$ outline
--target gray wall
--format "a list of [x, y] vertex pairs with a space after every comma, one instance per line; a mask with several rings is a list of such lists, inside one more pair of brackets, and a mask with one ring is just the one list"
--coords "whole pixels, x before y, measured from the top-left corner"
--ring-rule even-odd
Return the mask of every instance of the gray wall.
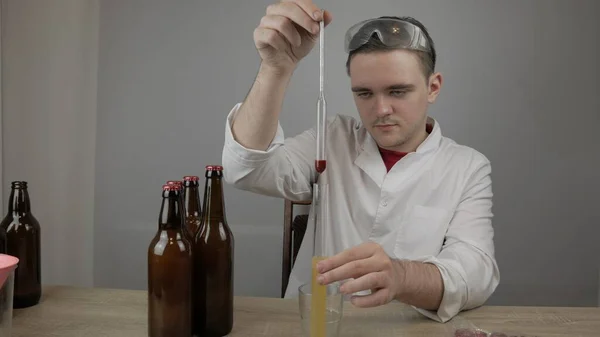
[[[344, 67], [343, 34], [352, 23], [365, 18], [391, 14], [416, 16], [429, 28], [439, 51], [438, 68], [446, 77], [439, 101], [431, 108], [431, 115], [438, 119], [446, 136], [486, 153], [493, 165], [497, 257], [501, 270], [501, 284], [489, 304], [570, 305], [596, 305], [598, 294], [600, 219], [595, 209], [600, 203], [597, 191], [600, 186], [600, 147], [594, 130], [600, 126], [600, 107], [598, 95], [599, 26], [595, 16], [600, 10], [598, 1], [471, 1], [342, 1], [318, 1], [333, 13], [334, 19], [326, 34], [326, 77], [329, 112], [356, 115]], [[252, 32], [270, 1], [220, 1], [102, 0], [100, 14], [94, 250], [94, 285], [143, 289], [146, 285], [146, 248], [156, 229], [160, 198], [160, 186], [166, 179], [176, 179], [188, 174], [202, 174], [204, 165], [220, 162], [225, 117], [234, 104], [244, 98], [256, 74], [259, 59], [253, 45]], [[283, 201], [225, 187], [228, 219], [236, 237], [235, 288], [238, 295], [279, 296]], [[318, 54], [315, 50], [298, 68], [285, 101], [282, 125], [288, 135], [294, 135], [313, 125], [318, 86]]]
[[[94, 226], [94, 193], [96, 110], [99, 0], [66, 0], [54, 1], [32, 0], [2, 0], [2, 108], [2, 191], [4, 202], [8, 202], [11, 180], [28, 180], [32, 212], [41, 224], [42, 283], [93, 286]], [[3, 215], [7, 205], [3, 202]]]

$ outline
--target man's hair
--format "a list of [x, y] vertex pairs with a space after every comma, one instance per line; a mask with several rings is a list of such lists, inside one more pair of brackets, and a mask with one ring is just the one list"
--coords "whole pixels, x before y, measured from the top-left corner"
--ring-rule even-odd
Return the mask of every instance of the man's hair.
[[[383, 16], [379, 18], [387, 18], [396, 19], [408, 22], [417, 26], [423, 31], [431, 50], [429, 53], [416, 50], [409, 50], [412, 52], [416, 53], [419, 58], [423, 72], [425, 75], [426, 79], [435, 72], [436, 54], [434, 43], [426, 28], [420, 21], [408, 16], [401, 17], [391, 16]], [[366, 53], [382, 51], [389, 51], [403, 48], [397, 47], [389, 47], [382, 43], [378, 36], [374, 33], [369, 40], [369, 41], [357, 49], [350, 52], [346, 64], [346, 69], [349, 76], [350, 74], [350, 63], [353, 56], [359, 53]]]

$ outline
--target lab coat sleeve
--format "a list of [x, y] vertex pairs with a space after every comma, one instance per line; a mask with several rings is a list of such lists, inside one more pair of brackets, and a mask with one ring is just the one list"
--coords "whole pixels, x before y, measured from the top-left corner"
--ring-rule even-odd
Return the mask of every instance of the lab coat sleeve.
[[232, 123], [241, 105], [239, 102], [229, 113], [226, 120], [225, 139], [222, 155], [222, 160], [224, 180], [238, 189], [245, 190], [269, 196], [284, 198], [295, 201], [312, 200], [312, 182], [315, 176], [314, 167], [316, 140], [316, 135], [313, 129], [305, 131], [297, 136], [286, 138], [280, 124], [271, 143], [265, 151], [250, 149], [243, 146], [235, 139], [232, 130]]
[[461, 311], [475, 308], [484, 304], [495, 290], [499, 282], [499, 270], [494, 255], [494, 250], [492, 220], [492, 195], [491, 168], [489, 160], [480, 158], [466, 181], [464, 192], [451, 221], [442, 250], [437, 256], [424, 257], [421, 261], [436, 264], [441, 274], [444, 285], [444, 292], [441, 304], [437, 311], [424, 310], [419, 308], [414, 308], [431, 319], [441, 322], [445, 322], [451, 319]]

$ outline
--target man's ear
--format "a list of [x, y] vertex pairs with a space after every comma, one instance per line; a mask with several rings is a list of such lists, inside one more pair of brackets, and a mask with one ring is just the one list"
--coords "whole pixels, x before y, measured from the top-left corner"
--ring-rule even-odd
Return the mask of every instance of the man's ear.
[[438, 72], [431, 75], [428, 82], [428, 102], [432, 104], [434, 103], [441, 89], [443, 81], [443, 77], [442, 77], [441, 73]]

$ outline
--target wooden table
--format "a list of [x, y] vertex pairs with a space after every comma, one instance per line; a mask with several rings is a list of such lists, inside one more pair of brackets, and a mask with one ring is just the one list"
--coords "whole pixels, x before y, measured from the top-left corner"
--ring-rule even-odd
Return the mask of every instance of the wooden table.
[[[371, 309], [358, 309], [345, 302], [341, 336], [410, 336], [447, 337], [452, 336], [456, 327], [477, 327], [492, 331], [504, 331], [525, 336], [600, 336], [600, 308], [506, 307], [484, 307], [464, 313], [444, 325], [425, 318], [407, 306], [397, 303], [391, 303], [385, 306]], [[42, 337], [46, 336], [65, 337], [147, 337], [147, 300], [145, 291], [64, 287], [45, 287], [40, 305], [14, 311], [13, 328], [13, 337]], [[257, 337], [261, 336], [302, 336], [297, 300], [270, 298], [237, 297], [235, 301], [234, 328], [231, 336]]]

